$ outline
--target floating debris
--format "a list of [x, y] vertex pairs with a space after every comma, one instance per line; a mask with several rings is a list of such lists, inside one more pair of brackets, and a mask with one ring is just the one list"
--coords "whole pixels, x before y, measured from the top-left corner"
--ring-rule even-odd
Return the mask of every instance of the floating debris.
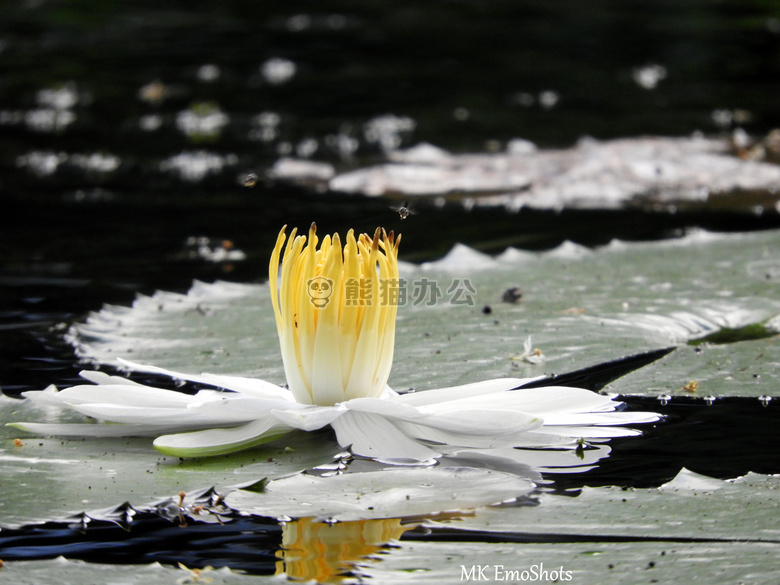
[[532, 337], [530, 335], [525, 339], [524, 344], [523, 353], [517, 356], [511, 356], [509, 360], [516, 361], [524, 361], [534, 365], [542, 362], [546, 359], [541, 350], [537, 348], [533, 348]]
[[505, 290], [502, 295], [502, 301], [511, 304], [516, 303], [522, 299], [523, 295], [519, 287], [514, 286]]
[[210, 583], [214, 580], [209, 577], [204, 577], [203, 575], [212, 571], [213, 571], [213, 567], [209, 566], [202, 568], [196, 568], [190, 569], [180, 562], [179, 561], [178, 567], [189, 574], [187, 576], [177, 579], [176, 583], [180, 585], [199, 583]]

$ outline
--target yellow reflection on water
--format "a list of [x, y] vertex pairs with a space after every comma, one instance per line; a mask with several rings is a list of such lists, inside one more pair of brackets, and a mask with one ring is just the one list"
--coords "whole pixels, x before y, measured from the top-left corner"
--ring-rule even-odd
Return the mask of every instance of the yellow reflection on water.
[[416, 524], [403, 524], [400, 518], [363, 520], [333, 523], [318, 522], [311, 518], [302, 518], [283, 525], [282, 549], [276, 552], [281, 560], [277, 561], [277, 574], [285, 574], [291, 579], [305, 581], [315, 580], [320, 583], [337, 583], [359, 561], [364, 560], [381, 550], [384, 545], [399, 539], [406, 531], [414, 528]]

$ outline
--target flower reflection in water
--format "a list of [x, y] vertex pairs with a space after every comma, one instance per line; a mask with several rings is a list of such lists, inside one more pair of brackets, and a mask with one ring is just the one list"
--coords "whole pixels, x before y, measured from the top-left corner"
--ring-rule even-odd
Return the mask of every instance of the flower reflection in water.
[[302, 518], [283, 524], [282, 548], [276, 554], [281, 558], [277, 563], [277, 575], [283, 574], [292, 579], [306, 582], [313, 581], [320, 583], [338, 583], [353, 570], [358, 563], [366, 561], [399, 539], [408, 530], [415, 528], [417, 524], [405, 524], [400, 518], [374, 519], [332, 523], [318, 521], [312, 518]]

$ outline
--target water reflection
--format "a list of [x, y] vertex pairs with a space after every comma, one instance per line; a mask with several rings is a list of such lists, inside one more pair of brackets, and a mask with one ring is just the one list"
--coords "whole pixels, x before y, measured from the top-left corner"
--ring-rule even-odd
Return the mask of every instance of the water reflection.
[[148, 510], [136, 510], [125, 504], [103, 517], [82, 514], [66, 521], [50, 522], [17, 528], [4, 529], [0, 538], [0, 553], [6, 562], [43, 560], [61, 557], [106, 565], [159, 563], [180, 568], [190, 576], [210, 572], [212, 568], [226, 567], [252, 575], [273, 575], [295, 581], [326, 583], [337, 583], [360, 573], [361, 565], [378, 561], [381, 554], [403, 538], [404, 534], [419, 527], [424, 519], [390, 518], [329, 523], [303, 517], [280, 524], [272, 518], [256, 516], [226, 518], [222, 521], [202, 521], [202, 515], [167, 519], [162, 514]]
[[295, 580], [328, 583], [340, 582], [347, 574], [354, 571], [360, 562], [370, 559], [387, 547], [391, 543], [400, 539], [405, 532], [418, 526], [418, 524], [408, 524], [399, 518], [375, 519], [333, 523], [319, 522], [312, 518], [302, 518], [285, 524], [282, 528], [282, 544], [276, 555], [281, 559], [277, 563], [277, 575], [284, 575]]

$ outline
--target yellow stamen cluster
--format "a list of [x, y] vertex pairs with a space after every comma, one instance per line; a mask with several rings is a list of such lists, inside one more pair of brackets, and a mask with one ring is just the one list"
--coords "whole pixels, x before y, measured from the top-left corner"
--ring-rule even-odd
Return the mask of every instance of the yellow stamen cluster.
[[[392, 364], [397, 305], [387, 287], [399, 287], [397, 256], [400, 239], [378, 227], [373, 238], [363, 233], [356, 239], [352, 230], [348, 232], [343, 247], [338, 234], [326, 235], [318, 248], [316, 227], [313, 223], [307, 236], [297, 236], [295, 228], [287, 239], [284, 226], [279, 234], [269, 265], [270, 289], [287, 381], [297, 401], [306, 404], [331, 405], [354, 398], [379, 396], [385, 388]], [[284, 247], [280, 276], [279, 265]]]

